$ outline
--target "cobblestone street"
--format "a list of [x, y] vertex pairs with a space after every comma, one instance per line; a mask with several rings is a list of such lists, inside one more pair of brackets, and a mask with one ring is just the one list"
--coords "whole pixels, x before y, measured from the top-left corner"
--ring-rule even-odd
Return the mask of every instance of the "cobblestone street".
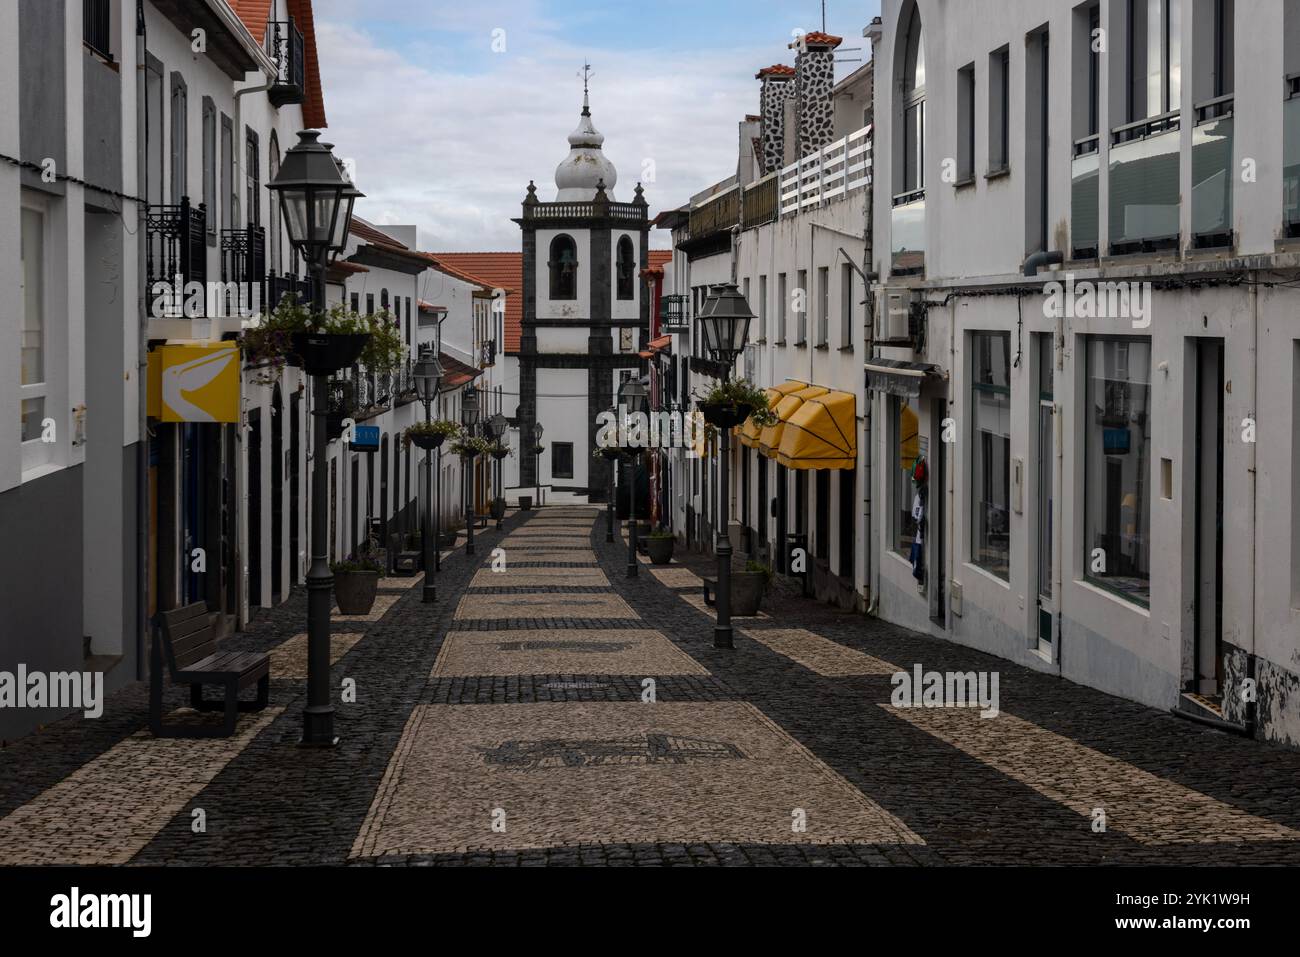
[[[264, 616], [229, 646], [272, 655], [271, 708], [242, 716], [237, 735], [229, 739], [155, 740], [147, 731], [147, 688], [138, 684], [109, 699], [102, 719], [67, 718], [0, 751], [0, 864], [671, 864], [1300, 864], [1300, 754], [1225, 734], [858, 615], [838, 612], [780, 589], [756, 618], [738, 619], [735, 651], [715, 650], [698, 578], [710, 569], [702, 556], [626, 576], [626, 545], [606, 542], [604, 513], [584, 506], [554, 506], [510, 515], [504, 532], [481, 532], [474, 557], [449, 552], [438, 580], [439, 603], [422, 605], [418, 578], [386, 579], [371, 616], [334, 619], [332, 688], [355, 680], [356, 702], [338, 704], [339, 748], [324, 752], [297, 747], [306, 695], [305, 595]], [[928, 671], [1000, 672], [1000, 715], [984, 720], [974, 708], [895, 708], [890, 675], [919, 665]], [[183, 712], [184, 691], [168, 689], [167, 709]]]

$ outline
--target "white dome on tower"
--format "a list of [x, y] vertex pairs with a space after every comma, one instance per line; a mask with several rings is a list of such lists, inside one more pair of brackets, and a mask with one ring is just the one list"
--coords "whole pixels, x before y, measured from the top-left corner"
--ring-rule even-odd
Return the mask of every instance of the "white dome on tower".
[[618, 177], [617, 169], [601, 150], [605, 137], [594, 128], [587, 97], [584, 93], [584, 106], [578, 127], [568, 138], [571, 148], [569, 155], [557, 167], [555, 179], [558, 190], [557, 201], [592, 201], [602, 181], [608, 197], [613, 200]]

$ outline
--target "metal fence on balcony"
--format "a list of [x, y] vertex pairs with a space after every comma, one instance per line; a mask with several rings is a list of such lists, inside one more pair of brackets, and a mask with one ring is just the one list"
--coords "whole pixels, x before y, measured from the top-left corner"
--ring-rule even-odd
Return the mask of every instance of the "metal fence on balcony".
[[293, 295], [298, 303], [312, 308], [314, 304], [314, 298], [312, 284], [309, 280], [290, 275], [277, 275], [272, 272], [268, 272], [266, 280], [266, 306], [268, 310], [275, 309], [286, 295]]
[[779, 211], [779, 174], [773, 173], [744, 190], [744, 203], [743, 228], [748, 229], [762, 225], [777, 219]]
[[273, 101], [280, 105], [289, 102], [300, 102], [305, 90], [305, 47], [303, 34], [292, 20], [284, 21], [268, 21], [266, 33], [266, 53], [276, 63], [278, 73], [270, 94]]
[[1117, 127], [1112, 132], [1109, 175], [1110, 188], [1109, 225], [1110, 252], [1114, 255], [1176, 248], [1178, 244], [1181, 196], [1179, 175], [1180, 117], [1176, 111]]
[[1288, 237], [1300, 237], [1300, 73], [1287, 78], [1287, 97], [1284, 103], [1283, 120], [1283, 179], [1284, 227]]
[[156, 282], [174, 283], [207, 282], [206, 241], [206, 210], [204, 206], [191, 207], [187, 196], [182, 198], [181, 204], [151, 205], [148, 209], [146, 228], [146, 267], [147, 285], [151, 289]]
[[108, 60], [112, 60], [110, 47], [111, 39], [110, 0], [83, 0], [83, 40], [87, 46]]
[[660, 315], [660, 334], [681, 333], [689, 331], [689, 297], [685, 295], [666, 295], [661, 298]]
[[730, 230], [739, 222], [739, 189], [735, 186], [691, 209], [689, 216], [689, 226], [690, 236], [695, 239]]
[[497, 354], [497, 343], [493, 340], [480, 343], [479, 350], [480, 368], [486, 368], [494, 365]]
[[1228, 94], [1195, 106], [1196, 120], [1192, 138], [1192, 221], [1193, 243], [1196, 248], [1231, 247], [1234, 237], [1232, 222], [1233, 196], [1233, 119], [1234, 97]]

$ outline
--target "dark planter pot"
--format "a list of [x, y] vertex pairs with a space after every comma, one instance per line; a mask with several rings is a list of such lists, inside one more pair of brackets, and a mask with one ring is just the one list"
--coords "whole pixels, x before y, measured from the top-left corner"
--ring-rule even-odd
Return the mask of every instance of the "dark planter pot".
[[500, 462], [510, 455], [509, 450], [503, 450], [505, 449], [491, 452], [493, 458]]
[[500, 521], [504, 518], [506, 511], [506, 500], [502, 498], [495, 498], [491, 504], [490, 514], [492, 519], [496, 521]]
[[731, 610], [733, 615], [745, 617], [757, 615], [766, 589], [767, 576], [761, 572], [737, 572], [733, 571], [731, 575]]
[[545, 450], [545, 446], [539, 445], [534, 447], [533, 452], [534, 455], [539, 455], [543, 454]]
[[369, 333], [359, 334], [324, 334], [303, 332], [292, 334], [291, 338], [293, 354], [289, 363], [301, 367], [308, 375], [328, 375], [355, 364], [371, 337]]
[[367, 615], [375, 603], [380, 576], [378, 572], [349, 571], [334, 573], [334, 593], [341, 615]]
[[528, 511], [532, 509], [533, 501], [533, 496], [520, 496], [519, 503], [520, 501], [519, 507], [521, 511]]
[[698, 406], [707, 422], [721, 429], [731, 429], [745, 422], [754, 411], [752, 406], [744, 404], [734, 405], [722, 403], [709, 403]]
[[668, 565], [671, 561], [674, 553], [675, 537], [652, 537], [647, 540], [647, 553], [653, 565]]
[[427, 433], [421, 434], [410, 434], [412, 444], [425, 451], [431, 451], [437, 449], [444, 443], [446, 436], [443, 434], [431, 434]]

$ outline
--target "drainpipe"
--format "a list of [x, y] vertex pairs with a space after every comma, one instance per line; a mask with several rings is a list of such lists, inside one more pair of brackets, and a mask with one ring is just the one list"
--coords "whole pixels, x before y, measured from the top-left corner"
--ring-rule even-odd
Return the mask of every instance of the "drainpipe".
[[1023, 269], [1025, 277], [1037, 277], [1039, 268], [1046, 265], [1061, 265], [1064, 261], [1063, 251], [1043, 251], [1035, 252], [1026, 259]]
[[[1057, 607], [1056, 650], [1056, 661], [1058, 676], [1063, 676], [1063, 547], [1063, 535], [1060, 531], [1063, 524], [1053, 516], [1052, 520], [1056, 531], [1053, 537], [1053, 594]], [[1054, 501], [1064, 510], [1064, 414], [1060, 404], [1053, 396], [1055, 406], [1053, 436], [1055, 444]], [[1058, 315], [1056, 321], [1056, 335], [1054, 393], [1063, 379], [1065, 344], [1065, 320], [1063, 315]]]
[[137, 194], [144, 202], [137, 201], [137, 272], [139, 288], [137, 358], [138, 427], [136, 493], [137, 522], [136, 617], [136, 681], [146, 678], [146, 659], [145, 636], [149, 629], [148, 614], [149, 584], [149, 525], [147, 519], [150, 508], [148, 473], [149, 454], [148, 405], [148, 313], [145, 305], [149, 300], [145, 266], [147, 255], [147, 237], [146, 233], [148, 190], [147, 142], [148, 138], [146, 53], [147, 41], [143, 0], [137, 0], [135, 49]]
[[[1250, 626], [1247, 632], [1251, 646], [1247, 652], [1247, 678], [1256, 680], [1257, 576], [1255, 572], [1257, 564], [1258, 502], [1257, 442], [1248, 443], [1248, 450], [1251, 514], [1250, 543], [1251, 548], [1250, 601]], [[1259, 287], [1256, 281], [1247, 286], [1250, 299], [1252, 375], [1251, 386], [1251, 416], [1257, 418], [1258, 412], [1259, 354], [1258, 350], [1259, 318]], [[1245, 734], [1253, 739], [1257, 735], [1258, 691], [1255, 701], [1246, 703], [1245, 724]]]

